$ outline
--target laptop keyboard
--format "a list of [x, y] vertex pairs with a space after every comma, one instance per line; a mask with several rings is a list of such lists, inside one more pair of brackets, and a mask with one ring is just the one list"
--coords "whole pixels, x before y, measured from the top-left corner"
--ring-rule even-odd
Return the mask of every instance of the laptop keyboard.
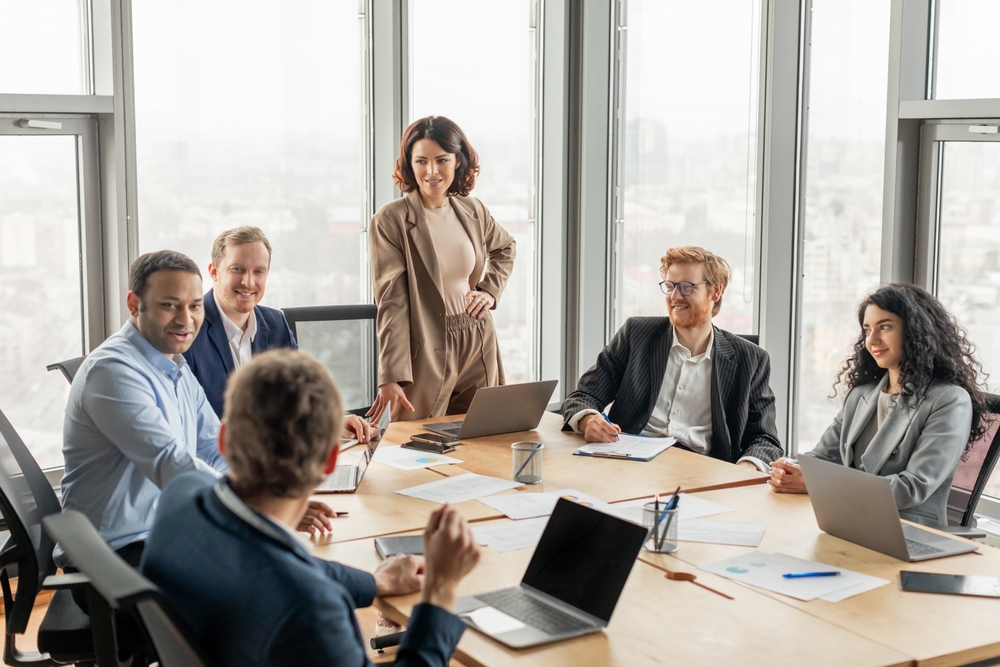
[[479, 595], [475, 597], [508, 615], [550, 635], [558, 635], [592, 627], [592, 623], [587, 623], [527, 594], [521, 588], [510, 588]]
[[911, 557], [940, 553], [943, 553], [943, 550], [938, 548], [909, 538], [905, 538], [908, 551]]
[[323, 482], [316, 488], [320, 490], [333, 490], [348, 489], [352, 487], [356, 469], [356, 465], [336, 465], [333, 472], [325, 478]]

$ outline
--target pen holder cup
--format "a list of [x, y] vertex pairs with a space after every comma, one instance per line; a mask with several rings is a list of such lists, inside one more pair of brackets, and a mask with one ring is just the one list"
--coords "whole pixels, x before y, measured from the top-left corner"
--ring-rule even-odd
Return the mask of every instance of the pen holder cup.
[[645, 503], [643, 507], [643, 525], [649, 529], [649, 536], [644, 546], [645, 551], [660, 553], [674, 553], [678, 547], [678, 509], [666, 509], [665, 503]]
[[543, 459], [542, 454], [543, 444], [539, 442], [521, 441], [512, 443], [512, 480], [524, 484], [536, 484], [542, 482], [542, 471]]

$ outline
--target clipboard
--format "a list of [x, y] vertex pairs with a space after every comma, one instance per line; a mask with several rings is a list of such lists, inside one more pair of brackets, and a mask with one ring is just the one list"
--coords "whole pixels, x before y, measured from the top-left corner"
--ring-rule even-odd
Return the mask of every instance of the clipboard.
[[575, 450], [574, 455], [622, 460], [648, 462], [677, 442], [675, 437], [653, 437], [623, 434], [619, 437], [619, 441], [614, 443], [595, 443], [586, 445]]

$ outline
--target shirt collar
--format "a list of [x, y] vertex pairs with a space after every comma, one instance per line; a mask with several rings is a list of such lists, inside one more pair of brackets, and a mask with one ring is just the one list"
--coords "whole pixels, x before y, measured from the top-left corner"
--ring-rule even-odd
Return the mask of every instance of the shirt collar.
[[284, 542], [283, 534], [304, 549], [307, 554], [311, 554], [314, 544], [308, 539], [283, 523], [273, 519], [255, 510], [243, 502], [231, 488], [226, 480], [220, 479], [215, 484], [213, 488], [219, 500], [239, 518], [247, 524], [270, 538], [279, 542]]
[[680, 343], [676, 335], [673, 336], [673, 340], [671, 348], [680, 348], [688, 353], [689, 357], [697, 363], [704, 359], [712, 360], [714, 345], [714, 325], [711, 330], [706, 350], [703, 354], [696, 357], [690, 357], [690, 351], [684, 345]]
[[225, 313], [220, 307], [219, 311], [228, 340], [240, 344], [246, 336], [252, 343], [257, 332], [257, 323], [254, 309], [249, 314], [246, 331], [241, 330]]
[[182, 368], [186, 365], [186, 361], [182, 355], [175, 355], [175, 360], [172, 360], [154, 347], [130, 321], [126, 321], [121, 330], [121, 334], [126, 338], [151, 365], [172, 379], [176, 379]]

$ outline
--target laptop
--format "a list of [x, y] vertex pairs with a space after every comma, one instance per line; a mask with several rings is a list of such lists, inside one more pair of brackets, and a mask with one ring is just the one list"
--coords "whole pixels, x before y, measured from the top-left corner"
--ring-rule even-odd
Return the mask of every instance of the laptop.
[[352, 493], [356, 491], [371, 461], [380, 440], [372, 440], [362, 452], [360, 461], [356, 464], [336, 464], [334, 469], [315, 489], [315, 493]]
[[523, 648], [596, 632], [607, 626], [638, 554], [648, 535], [647, 528], [560, 497], [547, 524], [519, 586], [460, 598], [456, 601], [455, 612], [468, 625], [512, 648]]
[[888, 479], [810, 456], [803, 456], [798, 459], [819, 526], [824, 532], [907, 562], [914, 562], [971, 552], [979, 549], [977, 544], [950, 538], [900, 521]]
[[429, 424], [422, 424], [423, 428], [433, 432], [463, 439], [536, 429], [557, 384], [556, 380], [545, 381], [480, 388], [475, 395], [464, 420]]
[[[391, 417], [392, 404], [390, 401], [383, 411], [377, 426], [380, 436], [384, 434], [390, 423]], [[341, 438], [339, 443], [341, 452], [342, 452], [360, 443], [356, 438]]]

